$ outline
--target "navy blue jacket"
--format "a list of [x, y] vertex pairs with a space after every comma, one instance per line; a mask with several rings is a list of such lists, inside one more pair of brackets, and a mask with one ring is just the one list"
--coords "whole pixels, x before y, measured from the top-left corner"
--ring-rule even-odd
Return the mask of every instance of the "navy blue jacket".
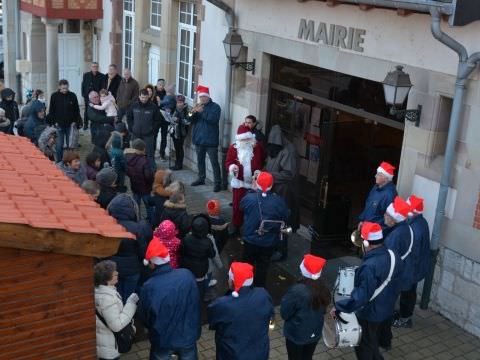
[[365, 202], [365, 206], [363, 212], [360, 214], [359, 219], [361, 221], [365, 221], [377, 223], [381, 225], [383, 230], [386, 227], [384, 223], [384, 215], [388, 206], [392, 203], [394, 199], [397, 195], [397, 191], [395, 185], [391, 181], [384, 186], [382, 188], [375, 184], [371, 190]]
[[262, 196], [261, 191], [249, 191], [240, 202], [240, 209], [244, 212], [243, 235], [244, 241], [257, 246], [266, 247], [274, 246], [279, 241], [280, 235], [280, 225], [270, 223], [265, 224], [266, 233], [262, 236], [256, 232], [259, 228], [262, 220], [274, 220], [287, 222], [290, 212], [284, 199], [280, 196], [272, 192], [268, 192], [266, 197]]
[[30, 108], [30, 113], [24, 127], [24, 132], [25, 136], [31, 140], [35, 145], [38, 141], [39, 133], [38, 129], [36, 132], [36, 129], [42, 127], [42, 124], [45, 128], [47, 123], [46, 118], [40, 119], [37, 114], [39, 112], [43, 109], [45, 109], [45, 105], [41, 102], [37, 100], [34, 100]]
[[215, 330], [216, 354], [216, 360], [267, 360], [269, 356], [269, 322], [273, 315], [274, 311], [271, 298], [267, 291], [263, 288], [242, 287], [239, 292], [239, 297], [236, 298], [231, 295], [226, 295], [217, 299], [208, 306], [208, 321], [211, 329]]
[[145, 282], [141, 291], [137, 312], [141, 320], [148, 330], [151, 344], [155, 344], [155, 347], [170, 349], [190, 347], [200, 338], [201, 333], [200, 310], [200, 299], [197, 284], [192, 273], [186, 269], [173, 269], [167, 264], [158, 267], [153, 271], [149, 279]]
[[311, 304], [311, 290], [304, 284], [296, 284], [289, 288], [287, 292], [283, 297], [281, 303], [280, 313], [284, 322], [283, 332], [285, 337], [289, 340], [298, 345], [303, 345], [319, 341], [322, 335], [324, 316], [326, 311], [324, 307], [317, 310], [313, 310]]
[[117, 264], [117, 269], [120, 277], [141, 274], [144, 267], [143, 262], [147, 246], [153, 236], [151, 228], [146, 221], [139, 221], [137, 213], [138, 209], [132, 198], [125, 194], [121, 194], [112, 199], [108, 207], [109, 214], [116, 219], [118, 223], [125, 227], [128, 231], [136, 235], [136, 240], [127, 239], [123, 239], [120, 244], [117, 254], [110, 258]]
[[428, 224], [424, 217], [420, 214], [413, 217], [408, 222], [412, 229], [414, 234], [414, 238], [413, 251], [416, 261], [415, 270], [413, 278], [413, 283], [417, 283], [424, 279], [430, 267], [431, 260], [430, 255], [430, 233]]
[[400, 291], [400, 284], [403, 265], [399, 257], [395, 255], [396, 262], [392, 279], [389, 283], [377, 297], [371, 301], [370, 300], [377, 288], [380, 287], [387, 277], [390, 269], [390, 256], [386, 247], [381, 245], [381, 247], [368, 251], [365, 255], [361, 266], [356, 270], [354, 282], [354, 288], [350, 298], [338, 301], [335, 306], [338, 311], [349, 313], [355, 312], [358, 318], [373, 322], [380, 322], [385, 320], [393, 315], [394, 307], [395, 303]]
[[220, 122], [221, 109], [219, 105], [210, 100], [208, 103], [203, 106], [203, 110], [200, 114], [199, 112], [193, 114], [190, 120], [192, 124], [194, 124], [192, 139], [194, 145], [201, 145], [211, 147], [217, 147], [219, 144], [219, 120]]
[[[385, 239], [385, 246], [395, 252], [400, 259], [408, 251], [411, 241], [410, 231], [406, 221], [402, 221], [391, 228]], [[413, 279], [415, 271], [416, 260], [416, 256], [412, 246], [412, 250], [410, 253], [403, 261], [404, 266], [401, 278], [401, 291], [409, 290], [414, 283]]]

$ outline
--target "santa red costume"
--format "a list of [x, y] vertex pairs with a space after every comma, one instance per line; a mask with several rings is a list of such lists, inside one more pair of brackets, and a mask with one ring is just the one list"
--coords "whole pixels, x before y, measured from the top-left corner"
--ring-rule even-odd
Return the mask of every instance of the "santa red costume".
[[237, 131], [236, 138], [236, 142], [229, 147], [225, 164], [226, 169], [232, 177], [230, 184], [233, 192], [233, 213], [232, 222], [237, 228], [241, 226], [243, 221], [243, 214], [239, 207], [240, 202], [247, 192], [251, 188], [255, 172], [260, 171], [263, 167], [263, 160], [264, 158], [262, 146], [257, 145], [254, 135], [246, 125], [240, 125]]

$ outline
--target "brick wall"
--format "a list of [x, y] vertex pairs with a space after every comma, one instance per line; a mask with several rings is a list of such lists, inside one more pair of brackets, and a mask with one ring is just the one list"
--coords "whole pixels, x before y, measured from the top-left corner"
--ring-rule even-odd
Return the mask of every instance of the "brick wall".
[[475, 213], [473, 225], [473, 227], [480, 230], [480, 191], [479, 193], [476, 208]]

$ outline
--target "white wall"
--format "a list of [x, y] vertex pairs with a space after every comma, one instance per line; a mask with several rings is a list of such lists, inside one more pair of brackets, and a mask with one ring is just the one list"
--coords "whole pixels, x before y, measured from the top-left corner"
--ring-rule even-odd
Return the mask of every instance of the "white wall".
[[[112, 25], [112, 0], [103, 0], [103, 12], [102, 27], [101, 31], [99, 35], [100, 40], [98, 42], [98, 59], [100, 71], [104, 73], [108, 70], [108, 67], [111, 63], [111, 57], [112, 45], [110, 42], [110, 32], [113, 32]], [[117, 64], [120, 70], [122, 65]]]

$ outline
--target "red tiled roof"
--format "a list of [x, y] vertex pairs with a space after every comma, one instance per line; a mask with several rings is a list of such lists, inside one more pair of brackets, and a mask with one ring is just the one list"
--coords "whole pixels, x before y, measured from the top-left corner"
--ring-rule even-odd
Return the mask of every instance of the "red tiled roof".
[[0, 223], [21, 224], [28, 225], [35, 228], [50, 229], [59, 229], [74, 233], [95, 234], [106, 237], [135, 239], [134, 235], [128, 232], [111, 217], [75, 183], [67, 177], [50, 161], [26, 138], [8, 135], [0, 133]]

